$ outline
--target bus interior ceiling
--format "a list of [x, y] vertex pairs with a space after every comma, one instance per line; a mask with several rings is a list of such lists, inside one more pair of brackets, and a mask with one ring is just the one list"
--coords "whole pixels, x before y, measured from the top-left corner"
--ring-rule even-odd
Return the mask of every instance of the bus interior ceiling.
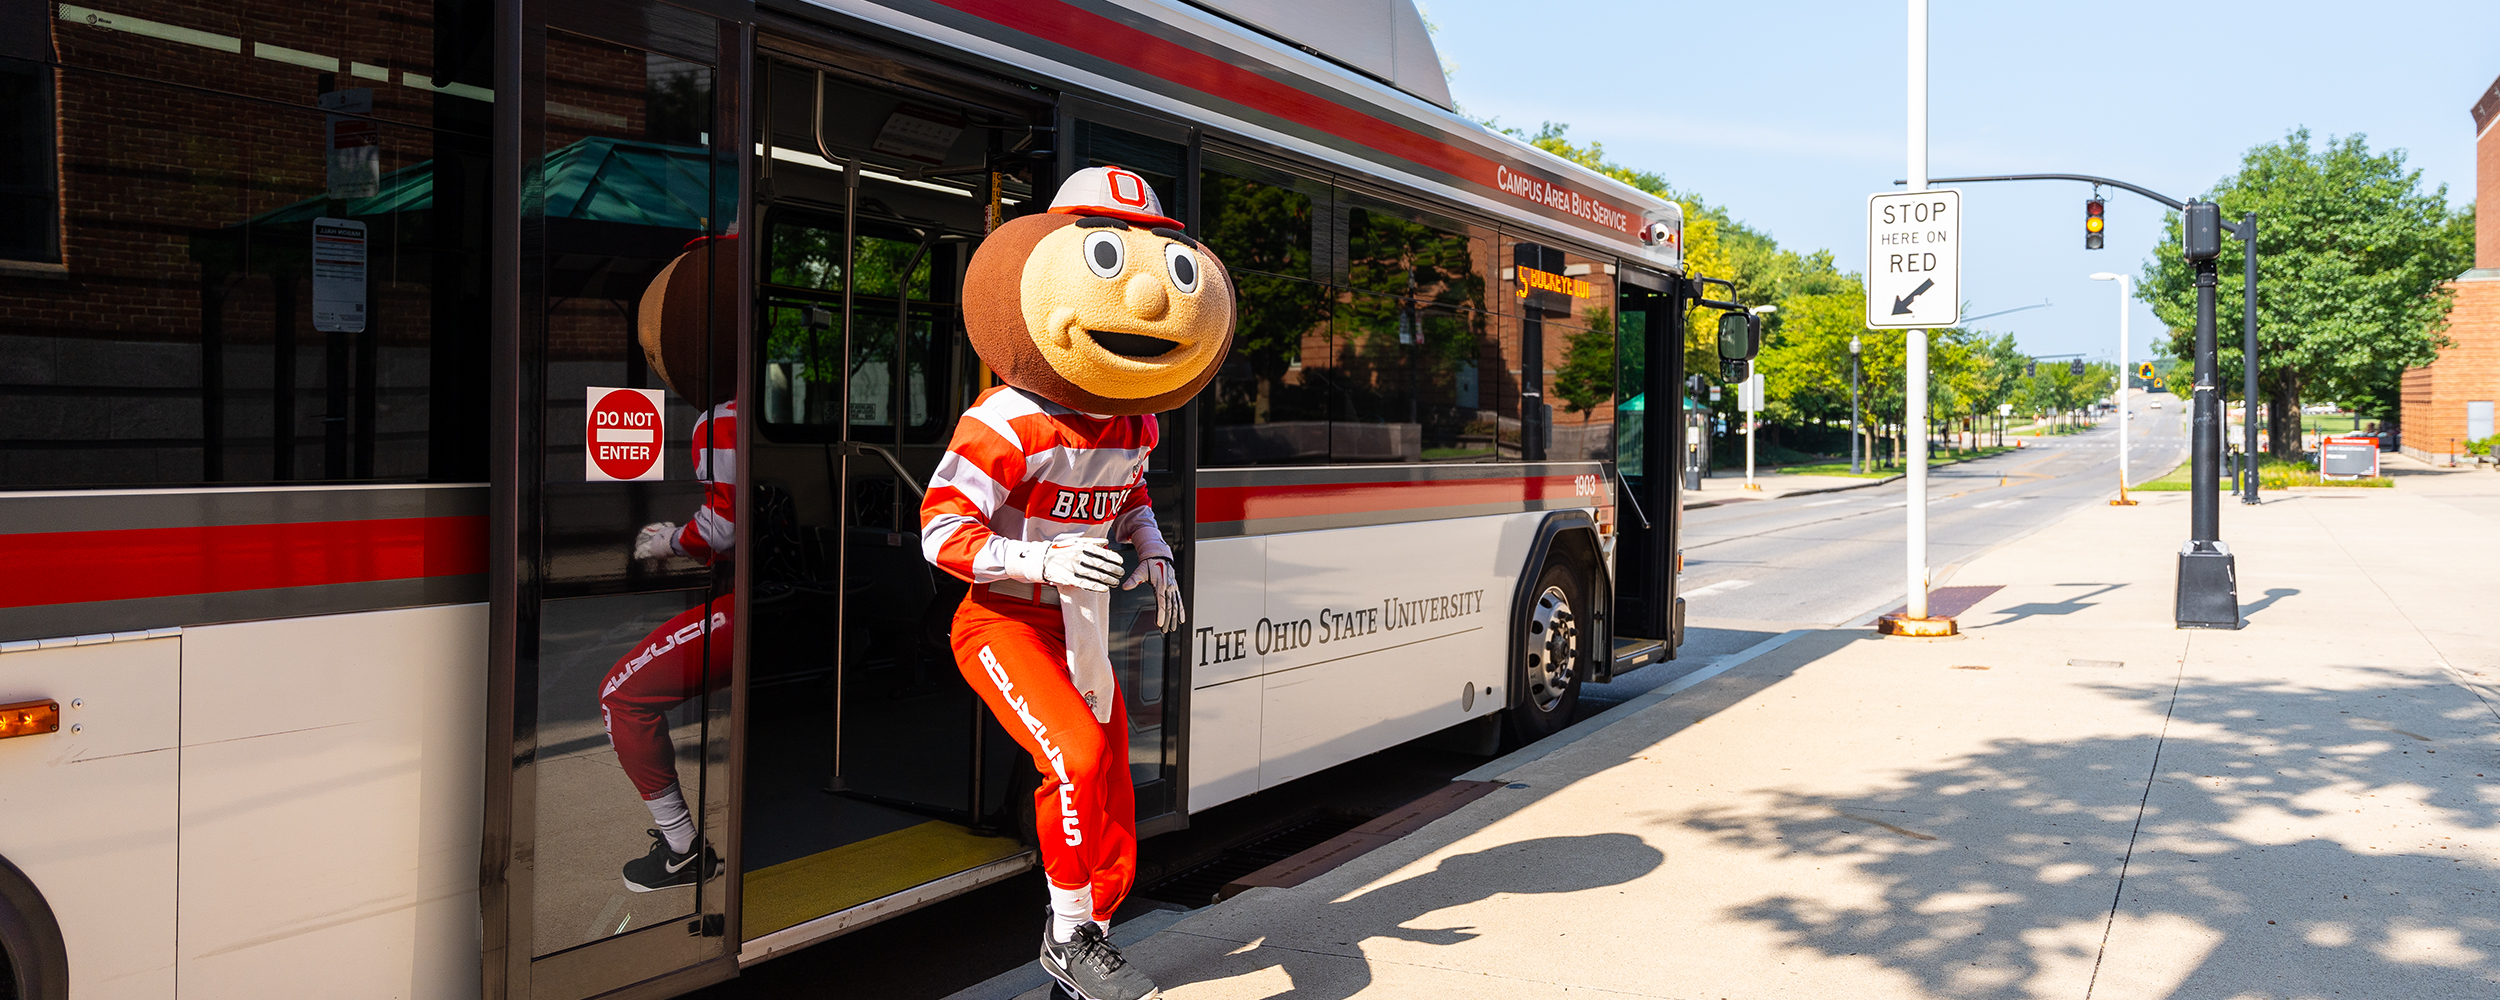
[[[917, 483], [926, 483], [979, 379], [956, 312], [963, 270], [992, 206], [992, 165], [1006, 166], [1021, 146], [1048, 147], [1048, 133], [1026, 127], [1030, 114], [943, 103], [778, 59], [762, 75], [770, 165], [753, 216], [757, 221], [756, 386], [762, 401], [750, 439], [754, 491], [748, 733], [743, 798], [744, 935], [749, 939], [1024, 852], [1013, 795], [1023, 763], [957, 673], [946, 639], [952, 614], [968, 586], [930, 567], [920, 547]], [[999, 177], [1000, 204], [1011, 214], [1031, 198], [1030, 172]], [[853, 243], [845, 273], [845, 229]]]

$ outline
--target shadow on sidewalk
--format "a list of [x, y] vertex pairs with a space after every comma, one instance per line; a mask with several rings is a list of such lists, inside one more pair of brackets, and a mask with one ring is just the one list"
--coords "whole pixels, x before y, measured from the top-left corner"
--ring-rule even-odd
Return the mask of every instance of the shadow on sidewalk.
[[[1407, 923], [1442, 909], [1466, 905], [1497, 895], [1570, 893], [1629, 883], [1661, 867], [1665, 854], [1630, 833], [1612, 832], [1578, 836], [1529, 839], [1445, 858], [1433, 870], [1314, 908], [1301, 923], [1313, 926], [1377, 929], [1334, 944], [1353, 947], [1381, 938], [1447, 946], [1514, 929], [1470, 926], [1408, 927]], [[1283, 947], [1258, 947], [1227, 957], [1249, 959], [1251, 964], [1228, 963], [1212, 978], [1241, 979], [1272, 969], [1282, 971], [1294, 986], [1269, 1000], [1346, 1000], [1374, 984], [1369, 962], [1340, 955]]]
[[[1771, 808], [1699, 808], [1659, 818], [1709, 836], [1736, 858], [1805, 854], [1853, 886], [1844, 893], [1770, 894], [1724, 911], [1724, 918], [1770, 926], [1791, 947], [1872, 960], [1915, 981], [1929, 997], [2069, 996], [2130, 997], [2489, 997], [2500, 978], [2500, 755], [2490, 711], [2447, 683], [2385, 669], [2368, 686], [2328, 689], [2280, 683], [2181, 687], [2164, 741], [2135, 737], [2056, 741], [2005, 739], [1940, 769], [1907, 774], [1886, 794], [1840, 798], [1782, 792]], [[2100, 689], [2158, 705], [2174, 690], [2168, 677]]]

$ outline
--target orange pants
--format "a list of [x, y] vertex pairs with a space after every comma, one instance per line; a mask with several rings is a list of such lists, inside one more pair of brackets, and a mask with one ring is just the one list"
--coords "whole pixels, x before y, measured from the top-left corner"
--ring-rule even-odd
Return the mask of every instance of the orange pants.
[[951, 644], [962, 675], [1006, 731], [1027, 750], [1042, 778], [1034, 802], [1040, 850], [1046, 875], [1061, 888], [1091, 886], [1095, 919], [1109, 919], [1131, 889], [1136, 869], [1136, 812], [1128, 762], [1128, 718], [1116, 690], [1109, 723], [1099, 723], [1069, 678], [1061, 608], [1003, 596], [976, 584], [954, 617]]

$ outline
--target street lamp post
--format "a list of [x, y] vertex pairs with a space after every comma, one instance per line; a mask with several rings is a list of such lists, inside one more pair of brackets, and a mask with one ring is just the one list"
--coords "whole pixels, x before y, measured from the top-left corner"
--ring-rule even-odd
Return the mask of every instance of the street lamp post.
[[2117, 385], [2114, 394], [2118, 416], [2118, 450], [2119, 494], [2110, 504], [2118, 507], [2136, 505], [2127, 495], [2129, 471], [2129, 416], [2125, 396], [2129, 358], [2129, 302], [2131, 295], [2130, 278], [2126, 275], [2108, 272], [2098, 272], [2089, 276], [2094, 280], [2115, 281], [2121, 293], [2118, 303]]
[[2182, 219], [2182, 254], [2194, 268], [2195, 308], [2195, 343], [2191, 428], [2191, 539], [2180, 549], [2175, 622], [2181, 628], [2237, 629], [2241, 625], [2236, 595], [2235, 562], [2228, 546], [2219, 539], [2219, 455], [2222, 433], [2216, 357], [2215, 300], [2221, 224], [2216, 203], [2189, 201]]

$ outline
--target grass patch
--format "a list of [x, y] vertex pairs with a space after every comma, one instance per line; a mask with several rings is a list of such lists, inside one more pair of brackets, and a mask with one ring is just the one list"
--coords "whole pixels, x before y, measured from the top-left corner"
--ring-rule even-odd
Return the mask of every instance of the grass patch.
[[[2259, 490], [2277, 490], [2295, 487], [2391, 488], [2395, 485], [2391, 477], [2375, 477], [2352, 479], [2327, 479], [2321, 476], [2314, 467], [2301, 463], [2285, 462], [2269, 458], [2260, 465]], [[2164, 476], [2129, 487], [2132, 491], [2153, 492], [2183, 492], [2192, 490], [2190, 471], [2192, 463], [2182, 463]], [[2227, 491], [2231, 487], [2228, 478], [2224, 476], [2221, 488]]]

